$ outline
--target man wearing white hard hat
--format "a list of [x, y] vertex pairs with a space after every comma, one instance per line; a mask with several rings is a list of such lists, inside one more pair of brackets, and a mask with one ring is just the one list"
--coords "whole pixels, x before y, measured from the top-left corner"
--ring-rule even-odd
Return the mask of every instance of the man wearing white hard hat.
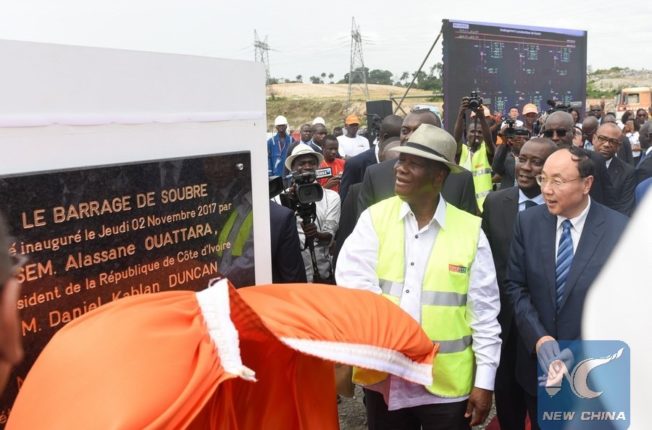
[[284, 116], [280, 115], [275, 118], [274, 125], [277, 131], [277, 133], [267, 140], [268, 164], [268, 176], [283, 176], [284, 162], [287, 157], [288, 149], [293, 140], [287, 132], [288, 122]]
[[491, 406], [495, 376], [500, 356], [500, 327], [497, 321], [500, 305], [495, 271], [488, 241], [480, 227], [482, 219], [459, 209], [445, 201], [440, 192], [449, 174], [463, 169], [455, 163], [456, 140], [442, 128], [422, 123], [403, 145], [389, 149], [400, 154], [395, 169], [396, 176], [395, 189], [397, 195], [375, 204], [362, 213], [352, 234], [347, 238], [339, 255], [336, 271], [337, 285], [366, 290], [382, 295], [398, 305], [419, 322], [438, 349], [433, 368], [434, 384], [423, 386], [396, 377], [360, 369], [354, 369], [354, 382], [364, 386], [369, 429], [395, 428], [468, 429], [485, 421]]
[[[307, 278], [309, 282], [332, 283], [334, 278], [331, 260], [330, 249], [338, 228], [341, 208], [339, 194], [331, 189], [323, 189], [323, 197], [315, 203], [315, 219], [308, 222], [301, 219], [301, 213], [297, 217], [297, 226]], [[305, 144], [301, 143], [294, 147], [292, 153], [285, 161], [285, 167], [294, 174], [303, 174], [315, 171], [324, 160], [324, 156]], [[318, 274], [315, 273], [309, 242], [314, 243], [314, 251]]]

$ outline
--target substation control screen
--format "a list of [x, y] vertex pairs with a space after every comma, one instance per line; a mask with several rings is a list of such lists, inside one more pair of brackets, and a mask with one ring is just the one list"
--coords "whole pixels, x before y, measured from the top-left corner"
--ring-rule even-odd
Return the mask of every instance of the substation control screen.
[[517, 106], [519, 114], [526, 103], [534, 103], [541, 112], [549, 109], [548, 101], [552, 100], [564, 105], [575, 107], [584, 115], [586, 94], [587, 31], [443, 20], [443, 76], [445, 123], [447, 130], [452, 131], [461, 98], [476, 90], [493, 114], [496, 110], [506, 116], [511, 107]]

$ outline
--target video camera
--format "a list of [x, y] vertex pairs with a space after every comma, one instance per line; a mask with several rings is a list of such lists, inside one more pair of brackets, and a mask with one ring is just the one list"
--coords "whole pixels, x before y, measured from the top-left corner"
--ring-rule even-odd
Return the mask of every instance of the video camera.
[[317, 169], [314, 172], [310, 171], [301, 173], [293, 172], [285, 178], [290, 179], [290, 187], [284, 192], [279, 194], [280, 200], [282, 205], [292, 210], [301, 218], [304, 223], [313, 223], [316, 217], [316, 208], [315, 203], [322, 200], [324, 192], [322, 186], [316, 181], [320, 179], [326, 179], [332, 177], [332, 170], [329, 166], [325, 168]]
[[515, 120], [511, 119], [512, 118], [508, 118], [504, 120], [506, 127], [502, 132], [503, 136], [507, 138], [511, 138], [517, 136], [524, 136], [529, 138], [530, 134], [529, 130], [522, 128], [515, 128]]
[[[329, 167], [314, 170], [301, 173], [295, 171], [290, 174], [286, 178], [291, 180], [289, 188], [284, 192], [279, 194], [280, 200], [282, 205], [294, 211], [301, 221], [304, 226], [313, 223], [317, 219], [316, 208], [316, 202], [321, 201], [324, 194], [324, 190], [317, 180], [324, 179], [332, 177], [332, 169]], [[334, 283], [333, 273], [330, 269], [330, 275], [324, 278], [320, 275], [318, 262], [315, 252], [315, 246], [314, 237], [306, 237], [304, 245], [309, 249], [313, 271], [313, 281], [317, 283], [326, 282]]]

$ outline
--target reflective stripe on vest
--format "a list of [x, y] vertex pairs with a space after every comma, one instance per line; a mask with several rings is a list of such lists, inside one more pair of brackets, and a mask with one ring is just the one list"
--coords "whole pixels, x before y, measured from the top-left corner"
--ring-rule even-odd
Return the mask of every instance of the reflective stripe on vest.
[[[454, 292], [428, 291], [423, 291], [421, 294], [421, 305], [454, 306], [462, 306], [466, 305], [467, 295]], [[400, 299], [404, 285], [400, 283], [390, 281], [381, 279], [379, 282], [380, 287], [384, 295], [390, 296], [394, 298]]]
[[433, 340], [433, 343], [438, 343], [439, 345], [438, 353], [451, 353], [462, 352], [472, 344], [472, 336], [469, 335], [457, 340], [449, 340], [441, 341]]
[[[428, 261], [421, 292], [421, 325], [428, 336], [440, 346], [433, 365], [434, 384], [425, 388], [440, 397], [460, 397], [470, 394], [474, 369], [474, 356], [471, 346], [471, 329], [467, 319], [466, 305], [471, 265], [475, 257], [480, 231], [481, 219], [447, 204], [445, 225], [438, 233]], [[404, 246], [398, 245], [404, 243], [404, 223], [399, 217], [402, 202], [397, 196], [376, 204], [370, 208], [371, 217], [379, 242], [377, 273], [384, 296], [399, 305], [403, 290], [405, 266]], [[363, 369], [355, 369], [354, 382], [367, 385], [382, 381], [388, 375]]]
[[492, 170], [489, 162], [485, 143], [482, 143], [476, 152], [470, 158], [470, 152], [467, 145], [462, 145], [462, 151], [459, 165], [466, 168], [472, 172], [475, 191], [475, 195], [479, 210], [482, 212], [483, 208], [483, 203], [486, 197], [493, 188], [492, 178], [491, 176]]

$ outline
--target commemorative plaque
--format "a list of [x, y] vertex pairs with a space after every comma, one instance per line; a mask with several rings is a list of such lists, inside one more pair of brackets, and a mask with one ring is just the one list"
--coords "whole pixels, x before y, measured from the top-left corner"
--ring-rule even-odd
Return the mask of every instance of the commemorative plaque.
[[4, 426], [17, 391], [37, 356], [57, 330], [69, 322], [105, 304], [128, 296], [184, 289], [197, 291], [205, 288], [211, 278], [226, 276], [238, 287], [254, 284], [253, 220], [250, 152], [240, 152], [185, 158], [0, 177], [0, 209], [5, 215], [12, 235], [10, 253], [25, 256], [27, 261], [18, 274], [23, 289], [17, 304], [20, 311], [25, 358], [15, 370], [0, 401], [0, 426]]

